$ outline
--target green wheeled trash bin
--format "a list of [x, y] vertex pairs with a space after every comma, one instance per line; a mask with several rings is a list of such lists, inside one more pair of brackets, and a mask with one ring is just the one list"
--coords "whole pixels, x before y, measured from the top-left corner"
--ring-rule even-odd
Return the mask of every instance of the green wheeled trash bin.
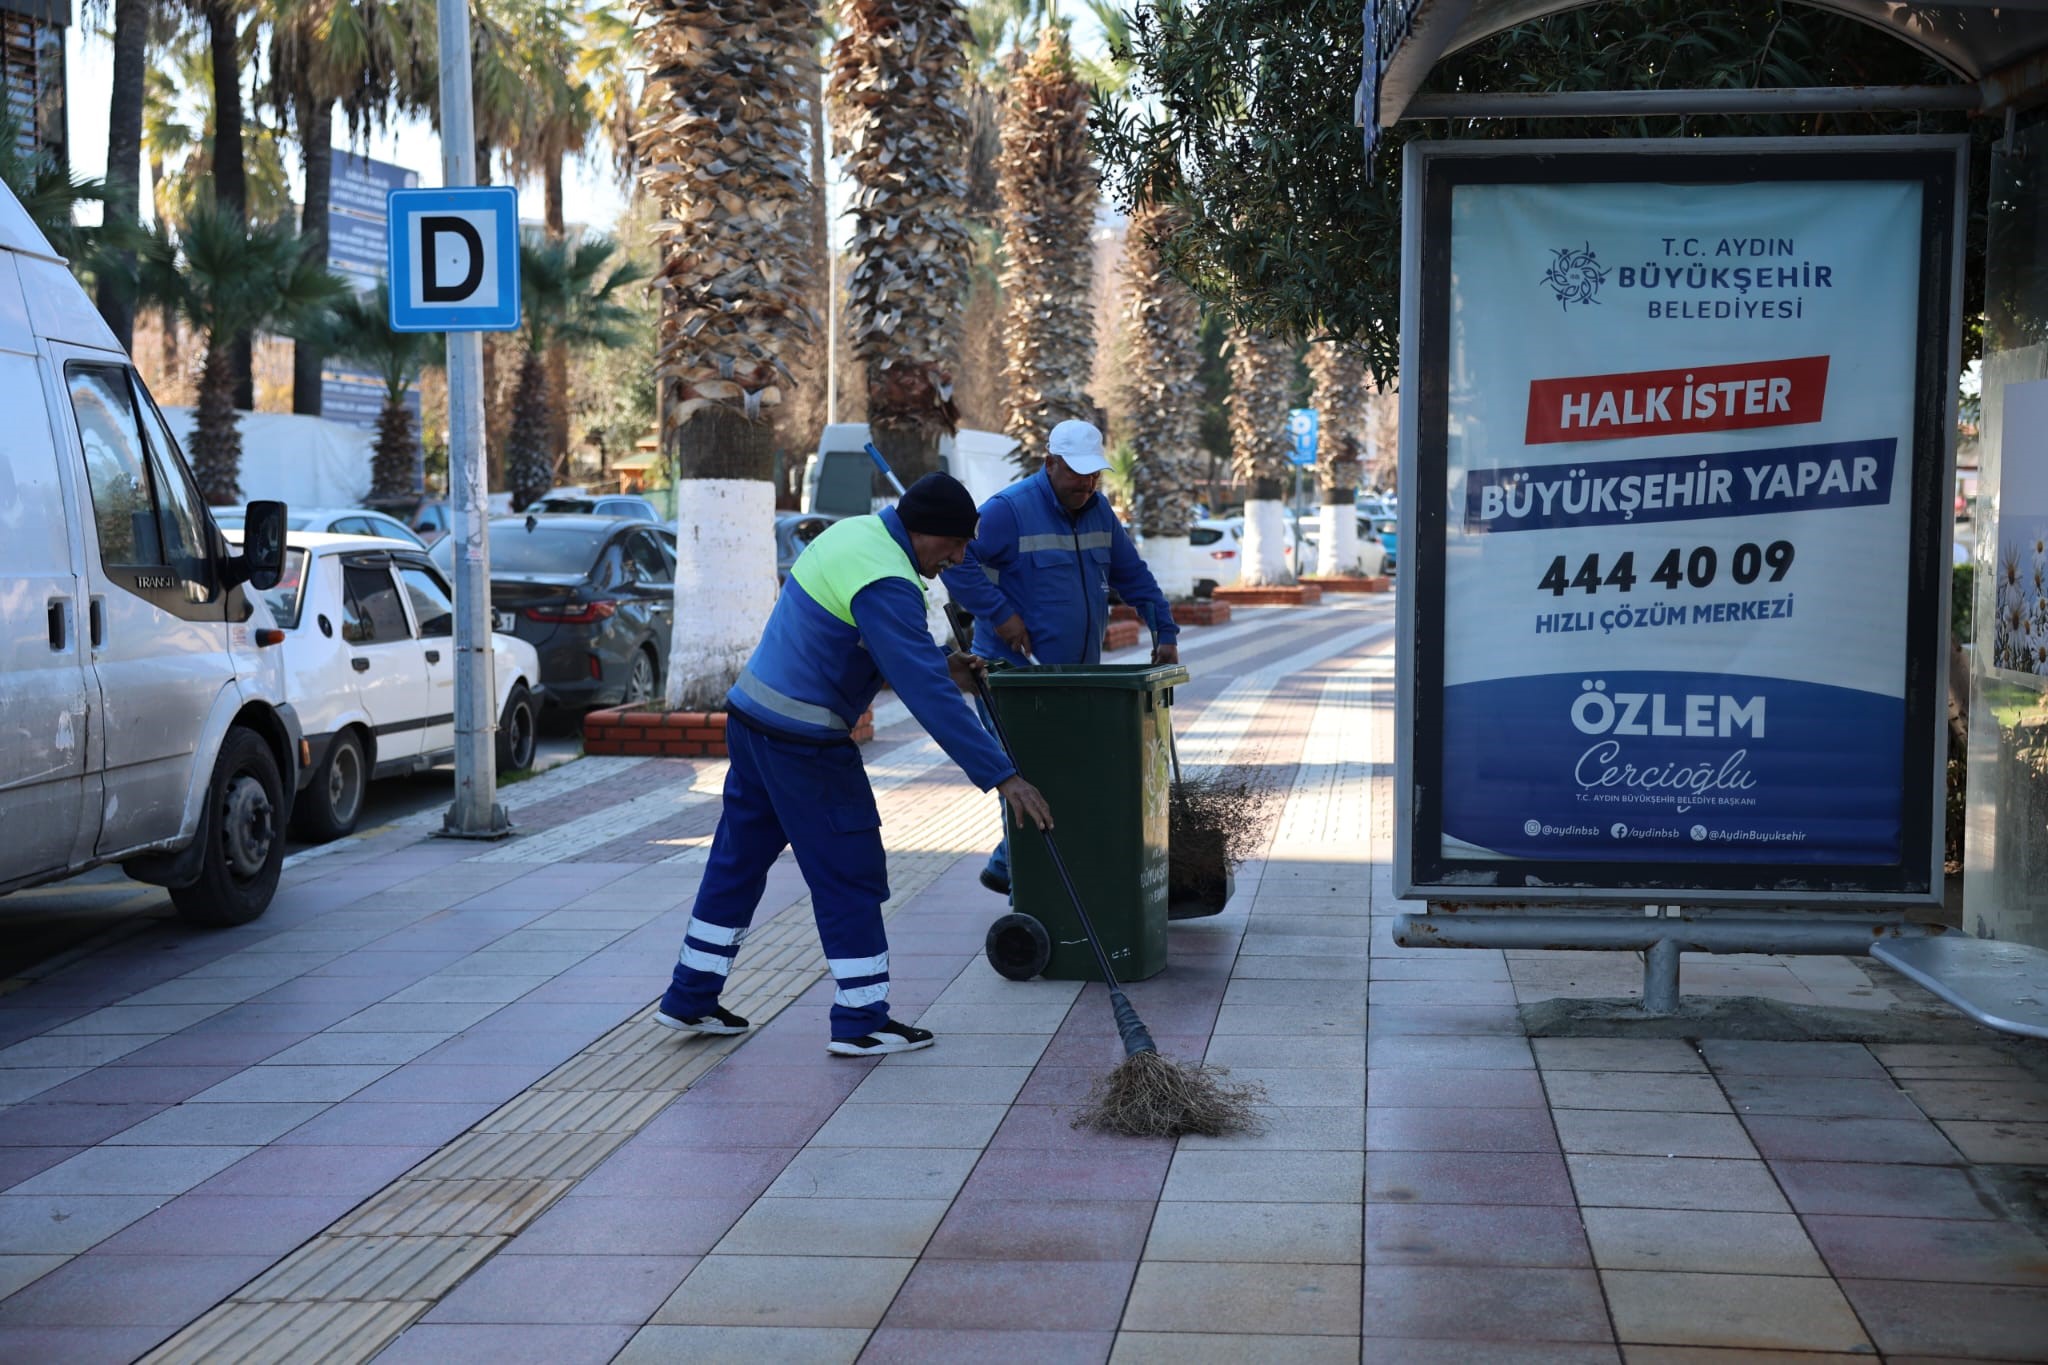
[[[1120, 980], [1151, 978], [1166, 967], [1171, 719], [1172, 688], [1190, 679], [1184, 666], [1173, 664], [1036, 667], [992, 670], [988, 676], [994, 704], [1023, 776], [1042, 791], [1057, 821], [1054, 834], [1070, 875]], [[1039, 833], [1007, 816], [1013, 913], [998, 925], [1020, 922], [1038, 948], [1014, 932], [1000, 954], [997, 931], [990, 932], [989, 955], [1000, 972], [1021, 979], [1034, 973], [1024, 969], [1043, 956], [1042, 976], [1062, 980], [1098, 980], [1097, 964]]]

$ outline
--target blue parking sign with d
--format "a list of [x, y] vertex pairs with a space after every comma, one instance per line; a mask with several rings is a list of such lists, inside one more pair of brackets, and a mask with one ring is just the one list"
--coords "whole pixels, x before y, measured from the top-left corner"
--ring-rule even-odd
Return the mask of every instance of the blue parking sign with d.
[[1316, 462], [1319, 440], [1319, 410], [1306, 408], [1290, 409], [1288, 428], [1290, 443], [1290, 460], [1297, 465], [1311, 465]]
[[388, 197], [390, 326], [398, 332], [512, 331], [520, 325], [518, 194], [508, 186], [452, 189], [393, 190]]

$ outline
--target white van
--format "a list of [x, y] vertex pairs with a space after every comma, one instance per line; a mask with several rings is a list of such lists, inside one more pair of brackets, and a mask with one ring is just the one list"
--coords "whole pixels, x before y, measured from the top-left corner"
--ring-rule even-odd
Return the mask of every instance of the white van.
[[[807, 463], [801, 504], [803, 512], [850, 516], [865, 515], [895, 496], [864, 449], [870, 437], [867, 423], [828, 424], [821, 432], [818, 448]], [[962, 428], [955, 436], [942, 437], [939, 446], [939, 468], [963, 482], [978, 505], [1026, 473], [1013, 459], [1020, 442], [1004, 434]]]
[[12, 194], [0, 185], [0, 535], [0, 879], [0, 894], [118, 861], [130, 876], [168, 887], [181, 915], [205, 926], [241, 924], [263, 913], [277, 884], [303, 737], [283, 695], [274, 645], [283, 640], [264, 607], [242, 588], [274, 585], [284, 563], [284, 505], [258, 501], [247, 510], [246, 554], [233, 554], [210, 518], [160, 412], [86, 295]]

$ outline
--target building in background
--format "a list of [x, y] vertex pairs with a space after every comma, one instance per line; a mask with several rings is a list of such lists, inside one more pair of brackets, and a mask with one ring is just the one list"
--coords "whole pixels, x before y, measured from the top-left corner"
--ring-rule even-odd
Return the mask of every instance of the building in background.
[[24, 153], [45, 152], [59, 165], [69, 165], [65, 99], [65, 30], [70, 21], [69, 0], [0, 0], [0, 85]]

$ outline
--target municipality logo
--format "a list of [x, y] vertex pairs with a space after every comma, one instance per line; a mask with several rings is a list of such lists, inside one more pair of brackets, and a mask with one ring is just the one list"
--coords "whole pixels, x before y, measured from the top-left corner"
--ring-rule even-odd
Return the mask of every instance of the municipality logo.
[[1550, 287], [1563, 310], [1568, 312], [1572, 304], [1596, 304], [1598, 290], [1606, 281], [1608, 272], [1602, 268], [1589, 242], [1581, 248], [1558, 248], [1553, 253], [1553, 258], [1542, 278], [1543, 283]]

